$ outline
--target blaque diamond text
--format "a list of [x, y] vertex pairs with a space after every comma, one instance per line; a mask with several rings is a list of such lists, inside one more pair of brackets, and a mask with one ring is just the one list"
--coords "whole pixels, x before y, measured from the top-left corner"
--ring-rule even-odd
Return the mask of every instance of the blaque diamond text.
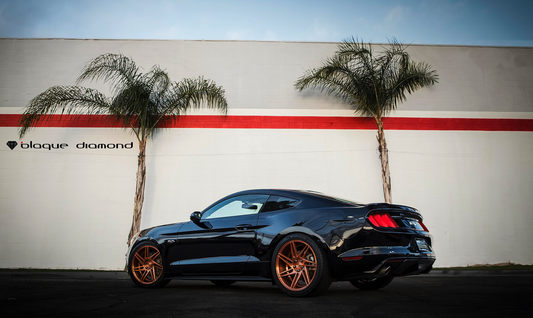
[[[76, 144], [76, 149], [133, 149], [133, 142], [127, 143], [97, 143], [81, 142]], [[55, 150], [66, 149], [70, 146], [66, 143], [40, 143], [31, 141], [27, 142], [22, 142], [21, 140], [20, 144], [21, 148], [25, 150], [27, 149], [46, 150]], [[10, 141], [6, 144], [9, 148], [14, 149], [18, 143], [16, 141]]]

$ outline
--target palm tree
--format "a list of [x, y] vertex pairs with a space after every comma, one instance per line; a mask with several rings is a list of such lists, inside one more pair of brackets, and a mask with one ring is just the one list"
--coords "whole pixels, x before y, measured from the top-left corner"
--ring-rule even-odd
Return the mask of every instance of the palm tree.
[[378, 130], [377, 138], [382, 170], [383, 188], [385, 202], [392, 203], [391, 188], [387, 146], [384, 133], [383, 117], [397, 108], [397, 104], [406, 100], [406, 93], [410, 94], [419, 88], [438, 83], [438, 76], [428, 63], [420, 62], [413, 62], [406, 51], [407, 47], [393, 39], [380, 55], [374, 55], [371, 45], [360, 42], [352, 37], [339, 44], [336, 53], [325, 61], [321, 67], [309, 70], [294, 83], [295, 88], [300, 91], [307, 88], [316, 88], [349, 104], [356, 114], [374, 117]]
[[48, 89], [31, 100], [27, 106], [20, 120], [19, 137], [24, 136], [30, 127], [35, 127], [40, 121], [48, 119], [46, 115], [58, 112], [62, 114], [84, 114], [107, 115], [110, 121], [120, 121], [125, 129], [130, 129], [137, 138], [139, 147], [138, 166], [136, 181], [136, 192], [134, 202], [133, 219], [127, 242], [128, 247], [132, 238], [140, 229], [146, 177], [145, 155], [148, 138], [153, 136], [164, 121], [168, 119], [178, 119], [183, 112], [191, 108], [206, 106], [210, 108], [217, 108], [227, 113], [227, 104], [224, 94], [224, 89], [213, 82], [202, 77], [191, 79], [184, 79], [179, 82], [172, 82], [166, 72], [156, 65], [148, 73], [141, 73], [132, 59], [120, 54], [112, 54], [108, 53], [99, 56], [87, 64], [78, 78], [76, 84], [86, 80], [102, 80], [110, 85], [113, 96], [109, 98], [95, 89], [76, 86], [55, 86]]

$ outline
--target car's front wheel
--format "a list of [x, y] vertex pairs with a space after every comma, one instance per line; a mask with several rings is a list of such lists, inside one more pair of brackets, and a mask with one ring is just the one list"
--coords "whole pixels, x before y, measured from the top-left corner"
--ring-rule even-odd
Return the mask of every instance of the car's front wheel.
[[313, 239], [306, 235], [300, 233], [288, 235], [279, 243], [274, 251], [272, 263], [272, 267], [273, 277], [276, 284], [283, 292], [293, 297], [300, 297], [317, 295], [326, 290], [331, 285], [331, 279], [325, 254], [324, 252]]
[[384, 287], [391, 283], [394, 277], [389, 275], [384, 277], [378, 278], [368, 279], [350, 280], [350, 283], [354, 286], [362, 290], [376, 290]]
[[130, 257], [128, 265], [128, 272], [134, 283], [138, 286], [148, 288], [164, 287], [170, 280], [164, 278], [163, 271], [163, 263], [161, 253], [155, 244], [148, 242], [140, 244], [134, 248], [130, 254]]

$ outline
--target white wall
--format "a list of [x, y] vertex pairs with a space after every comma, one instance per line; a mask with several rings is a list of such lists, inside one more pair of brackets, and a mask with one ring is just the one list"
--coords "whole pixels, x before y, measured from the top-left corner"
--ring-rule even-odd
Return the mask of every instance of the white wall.
[[[3, 146], [0, 155], [0, 250], [4, 256], [0, 258], [0, 268], [67, 268], [118, 269], [124, 266], [123, 256], [125, 252], [127, 232], [131, 223], [135, 177], [137, 149], [120, 151], [100, 150], [75, 150], [75, 144], [83, 141], [128, 142], [134, 139], [120, 130], [106, 129], [64, 129], [44, 128], [32, 133], [28, 139], [36, 143], [69, 143], [67, 150], [21, 150], [20, 145], [13, 150]], [[18, 140], [15, 128], [0, 128], [1, 140]]]
[[[66, 150], [10, 150], [4, 142], [18, 140], [16, 127], [0, 127], [0, 268], [67, 268], [122, 269], [124, 265], [125, 242], [131, 222], [138, 147], [131, 150], [79, 150], [73, 146], [80, 142], [128, 143], [136, 139], [121, 129], [38, 128], [24, 137], [23, 142], [69, 143]], [[529, 197], [533, 191], [533, 171], [530, 164], [533, 153], [533, 132], [387, 130], [394, 202], [414, 206], [421, 210], [433, 235], [438, 258], [436, 267], [508, 262], [533, 264], [532, 240], [533, 206]], [[382, 200], [381, 176], [374, 130], [241, 129], [176, 129], [164, 129], [148, 146], [147, 161], [148, 177], [142, 227], [186, 220], [192, 211], [199, 210], [226, 194], [249, 188], [286, 188], [311, 189], [360, 201], [373, 202]], [[101, 53], [121, 51], [147, 69], [158, 62], [175, 79], [199, 75], [211, 78], [226, 89], [231, 114], [351, 116], [344, 105], [318, 94], [295, 92], [291, 85], [306, 68], [315, 66], [336, 48], [332, 43], [161, 41], [130, 41], [30, 40], [0, 39], [0, 115], [19, 113], [31, 98], [52, 85], [73, 83], [84, 63]], [[526, 48], [499, 48], [412, 46], [413, 57], [431, 63], [441, 75], [441, 84], [415, 92], [394, 116], [533, 118], [533, 97], [529, 89], [533, 81], [533, 50]]]
[[[173, 80], [203, 75], [214, 80], [225, 88], [230, 108], [266, 110], [273, 109], [347, 109], [342, 103], [319, 93], [308, 91], [300, 93], [293, 89], [294, 81], [301, 76], [306, 69], [319, 66], [324, 59], [335, 52], [337, 44], [329, 43], [219, 41], [93, 40], [38, 39], [0, 39], [0, 107], [24, 107], [31, 98], [53, 85], [69, 85], [73, 83], [86, 63], [102, 53], [122, 53], [133, 58], [146, 71], [156, 64], [167, 70]], [[403, 104], [399, 109], [418, 111], [533, 112], [533, 92], [531, 88], [533, 80], [533, 48], [439, 46], [411, 45], [408, 50], [413, 59], [431, 64], [439, 73], [440, 83], [434, 87], [420, 89]], [[376, 45], [375, 52], [381, 51], [380, 45]]]

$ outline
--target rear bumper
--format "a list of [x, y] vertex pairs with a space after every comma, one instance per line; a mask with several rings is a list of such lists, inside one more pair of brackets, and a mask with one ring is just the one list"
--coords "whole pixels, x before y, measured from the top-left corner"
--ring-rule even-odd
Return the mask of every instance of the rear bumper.
[[436, 259], [436, 254], [432, 251], [426, 251], [412, 252], [408, 247], [390, 246], [373, 247], [354, 249], [346, 252], [336, 257], [335, 264], [338, 273], [337, 278], [343, 280], [349, 280], [359, 278], [367, 278], [382, 277], [387, 275], [400, 276], [424, 274], [430, 272]]

